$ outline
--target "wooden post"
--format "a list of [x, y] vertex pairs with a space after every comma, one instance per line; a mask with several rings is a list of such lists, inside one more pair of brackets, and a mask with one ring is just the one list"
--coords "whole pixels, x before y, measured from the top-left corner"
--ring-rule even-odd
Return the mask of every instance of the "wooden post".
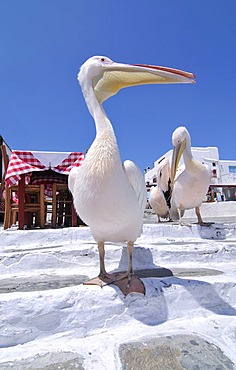
[[57, 184], [55, 183], [53, 183], [52, 196], [52, 227], [55, 228], [56, 226], [57, 210], [57, 199], [56, 199], [57, 197], [56, 192]]
[[18, 219], [19, 229], [22, 230], [24, 229], [24, 213], [25, 195], [25, 174], [22, 174], [18, 184]]
[[45, 226], [45, 205], [44, 188], [44, 184], [41, 184], [40, 187], [40, 197], [39, 195], [40, 201], [40, 228], [44, 228]]
[[72, 210], [72, 227], [78, 226], [77, 225], [77, 215], [76, 211], [74, 207], [73, 200], [72, 201], [72, 206], [71, 204]]
[[6, 185], [5, 190], [5, 206], [4, 223], [4, 230], [10, 227], [11, 207], [11, 201], [10, 196], [11, 198], [11, 192], [10, 188]]

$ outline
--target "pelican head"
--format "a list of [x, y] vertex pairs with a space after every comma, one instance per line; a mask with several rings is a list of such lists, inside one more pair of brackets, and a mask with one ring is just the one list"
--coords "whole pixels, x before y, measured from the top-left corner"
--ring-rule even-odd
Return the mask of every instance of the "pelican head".
[[117, 93], [121, 88], [144, 84], [162, 84], [185, 83], [195, 83], [195, 76], [191, 73], [180, 70], [165, 67], [142, 64], [126, 64], [114, 62], [110, 58], [103, 56], [93, 56], [86, 61], [81, 67], [78, 75], [78, 79], [83, 91], [86, 96], [86, 89], [90, 87], [85, 86], [89, 78], [96, 97], [99, 103], [101, 103]]
[[171, 167], [171, 182], [173, 185], [178, 166], [182, 155], [186, 147], [186, 143], [189, 142], [190, 144], [190, 136], [186, 128], [184, 127], [179, 127], [173, 132], [172, 137], [172, 143], [174, 148], [173, 151]]

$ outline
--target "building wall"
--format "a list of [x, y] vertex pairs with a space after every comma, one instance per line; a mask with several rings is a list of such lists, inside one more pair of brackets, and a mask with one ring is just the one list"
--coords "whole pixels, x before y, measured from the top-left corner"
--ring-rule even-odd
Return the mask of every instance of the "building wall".
[[[194, 158], [204, 164], [208, 166], [212, 172], [211, 185], [222, 185], [226, 186], [229, 185], [229, 188], [220, 187], [215, 189], [215, 191], [220, 193], [224, 198], [226, 200], [235, 200], [234, 196], [236, 189], [236, 160], [219, 160], [219, 152], [217, 147], [192, 147], [191, 149]], [[173, 151], [170, 150], [153, 163], [155, 167], [145, 172], [145, 179], [146, 183], [153, 183], [153, 178], [155, 181], [157, 170], [156, 168], [159, 162], [164, 158], [169, 159], [171, 165], [171, 160]], [[184, 164], [183, 163], [183, 158], [181, 158], [180, 165]], [[235, 183], [235, 189], [233, 186]]]
[[[204, 148], [196, 147], [192, 147], [191, 149], [194, 158], [202, 163], [208, 165], [211, 170], [216, 170], [215, 173], [216, 178], [219, 178], [219, 155], [218, 148], [216, 147], [208, 147]], [[152, 182], [153, 179], [156, 175], [156, 168], [159, 162], [164, 158], [170, 159], [169, 160], [171, 165], [171, 161], [173, 150], [170, 150], [167, 152], [157, 160], [154, 163], [154, 168], [153, 168], [149, 170], [145, 173], [145, 181], [148, 182], [146, 181]], [[183, 158], [181, 158], [180, 165], [184, 164], [183, 163]]]

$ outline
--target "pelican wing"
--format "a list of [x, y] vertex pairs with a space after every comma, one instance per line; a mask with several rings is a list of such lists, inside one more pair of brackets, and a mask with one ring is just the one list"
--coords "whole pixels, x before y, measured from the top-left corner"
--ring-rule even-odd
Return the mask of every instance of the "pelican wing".
[[168, 217], [169, 211], [165, 197], [163, 191], [157, 186], [151, 188], [150, 193], [149, 202], [152, 208], [155, 212], [155, 213], [161, 217], [165, 218]]
[[141, 209], [143, 213], [146, 206], [147, 198], [146, 191], [146, 187], [144, 177], [141, 172], [139, 168], [131, 161], [127, 160], [123, 163], [123, 167], [128, 180], [135, 192]]
[[73, 167], [69, 173], [68, 180], [68, 185], [69, 189], [73, 196], [74, 196], [74, 186], [78, 172], [81, 169], [78, 167]]

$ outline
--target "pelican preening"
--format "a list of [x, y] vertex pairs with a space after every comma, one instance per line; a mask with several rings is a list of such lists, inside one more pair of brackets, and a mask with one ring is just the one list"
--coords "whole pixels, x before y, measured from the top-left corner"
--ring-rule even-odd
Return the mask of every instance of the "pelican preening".
[[[203, 222], [199, 209], [205, 196], [206, 196], [210, 184], [211, 176], [210, 168], [193, 158], [191, 150], [191, 139], [188, 130], [184, 127], [179, 127], [173, 132], [172, 141], [174, 147], [171, 168], [171, 177], [172, 189], [170, 215], [172, 219], [179, 219], [181, 225], [182, 223], [181, 219], [185, 210], [194, 208], [200, 225], [210, 225]], [[184, 165], [180, 167], [178, 171], [177, 170], [180, 159], [183, 154]]]
[[[74, 203], [77, 212], [83, 221], [90, 226], [91, 232], [98, 246], [100, 261], [100, 272], [97, 279], [87, 283], [105, 284], [114, 283], [126, 294], [133, 292], [145, 293], [144, 284], [133, 274], [132, 263], [132, 253], [134, 242], [140, 235], [142, 231], [143, 217], [146, 201], [146, 187], [142, 173], [132, 161], [126, 161], [122, 165], [115, 135], [112, 126], [101, 105], [105, 100], [114, 95], [122, 88], [130, 86], [145, 84], [190, 83], [194, 83], [196, 77], [191, 73], [169, 68], [139, 64], [133, 65], [117, 63], [104, 56], [94, 56], [87, 60], [82, 66], [78, 75], [78, 79], [89, 111], [95, 122], [96, 136], [89, 150], [81, 167], [75, 172], [73, 171], [69, 177], [69, 187], [73, 195]], [[128, 258], [128, 269], [125, 275], [106, 273], [104, 258], [105, 254], [104, 245], [105, 241], [112, 242], [127, 242]]]
[[149, 203], [157, 215], [158, 221], [159, 222], [161, 221], [160, 218], [170, 219], [170, 208], [171, 186], [171, 170], [169, 160], [165, 158], [160, 161], [157, 167], [157, 182], [156, 186], [152, 187], [150, 191]]

